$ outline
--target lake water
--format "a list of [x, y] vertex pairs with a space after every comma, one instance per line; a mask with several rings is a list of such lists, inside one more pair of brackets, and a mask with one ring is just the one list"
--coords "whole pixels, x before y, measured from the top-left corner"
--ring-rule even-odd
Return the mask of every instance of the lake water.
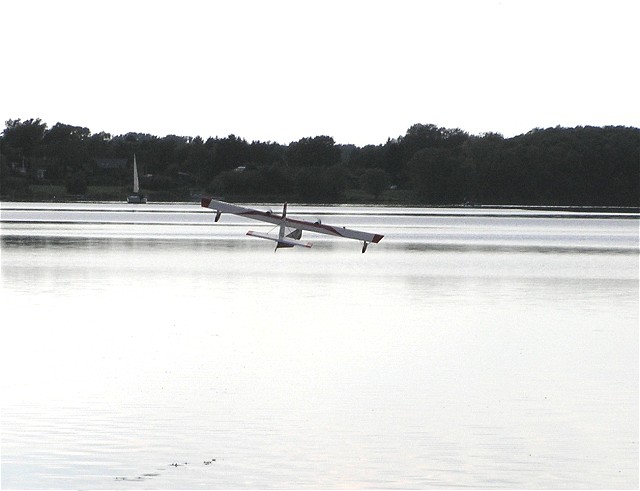
[[272, 243], [245, 236], [247, 229], [269, 231], [270, 227], [225, 214], [215, 225], [212, 212], [196, 204], [138, 205], [99, 203], [51, 204], [1, 203], [1, 484], [3, 489], [422, 488], [638, 488], [638, 436], [639, 296], [638, 215], [513, 210], [290, 206], [288, 214], [386, 235], [361, 255], [359, 242], [305, 234], [314, 247], [274, 251]]

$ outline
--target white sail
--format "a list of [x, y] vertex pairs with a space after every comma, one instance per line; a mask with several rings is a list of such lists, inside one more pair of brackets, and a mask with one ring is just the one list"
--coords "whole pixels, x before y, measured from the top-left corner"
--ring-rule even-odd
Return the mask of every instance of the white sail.
[[137, 167], [136, 158], [135, 153], [134, 155], [134, 162], [133, 187], [133, 193], [135, 194], [139, 192], [139, 183]]

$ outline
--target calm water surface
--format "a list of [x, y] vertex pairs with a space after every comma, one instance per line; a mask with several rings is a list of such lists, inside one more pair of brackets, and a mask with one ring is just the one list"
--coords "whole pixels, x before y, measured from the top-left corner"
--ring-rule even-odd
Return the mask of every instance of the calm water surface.
[[361, 255], [359, 243], [306, 234], [314, 248], [273, 252], [272, 244], [244, 236], [247, 229], [266, 231], [270, 228], [226, 214], [214, 225], [212, 213], [196, 205], [52, 204], [1, 203], [1, 483], [3, 488], [181, 489], [216, 488], [638, 488], [638, 216], [513, 210], [461, 210], [351, 207], [289, 207], [292, 215], [385, 234], [384, 240]]

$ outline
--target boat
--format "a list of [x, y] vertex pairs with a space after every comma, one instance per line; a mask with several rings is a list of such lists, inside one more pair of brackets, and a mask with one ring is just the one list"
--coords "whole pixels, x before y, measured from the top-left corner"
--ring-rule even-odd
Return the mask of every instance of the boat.
[[128, 196], [127, 201], [128, 203], [137, 204], [147, 203], [147, 198], [140, 193], [139, 188], [139, 182], [138, 175], [136, 157], [134, 153], [133, 168], [133, 194]]

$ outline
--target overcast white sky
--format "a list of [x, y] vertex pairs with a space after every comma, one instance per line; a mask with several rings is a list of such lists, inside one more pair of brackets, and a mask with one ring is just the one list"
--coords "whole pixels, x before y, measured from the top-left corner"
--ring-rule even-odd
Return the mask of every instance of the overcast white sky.
[[640, 126], [640, 0], [568, 1], [557, 0], [391, 1], [272, 1], [135, 1], [0, 0], [1, 37], [0, 120], [39, 117], [50, 126], [60, 122], [119, 135], [131, 131], [157, 135], [226, 136], [232, 133], [245, 139], [288, 143], [308, 136], [330, 135], [339, 143], [377, 144], [404, 134], [409, 126], [419, 122], [460, 129], [476, 134], [493, 130], [512, 137], [536, 127], [590, 125]]

